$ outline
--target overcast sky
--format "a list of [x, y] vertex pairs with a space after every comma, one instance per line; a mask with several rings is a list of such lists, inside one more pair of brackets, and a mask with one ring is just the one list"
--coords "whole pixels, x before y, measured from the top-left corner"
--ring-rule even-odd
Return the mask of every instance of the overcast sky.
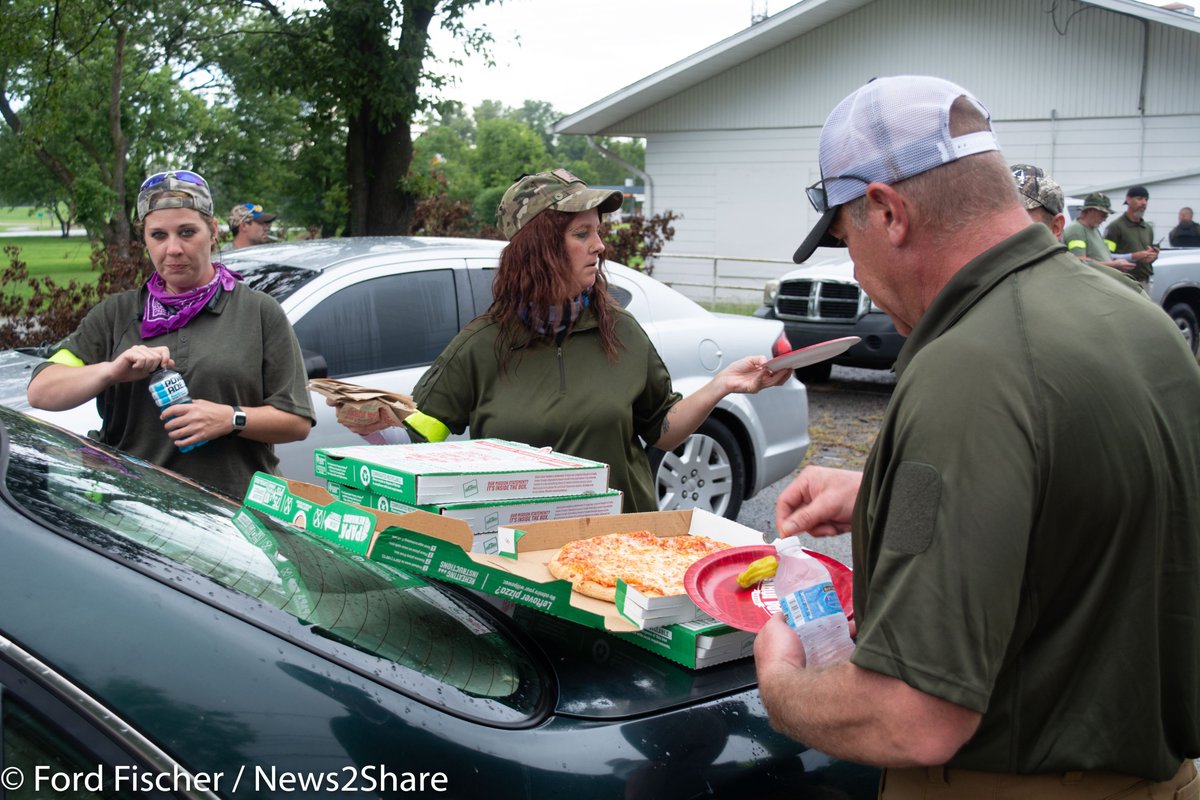
[[[488, 69], [479, 58], [470, 59], [460, 71], [458, 87], [448, 90], [445, 96], [462, 102], [468, 111], [483, 100], [496, 100], [517, 108], [527, 99], [548, 101], [563, 115], [576, 111], [656, 71], [674, 63], [749, 26], [753, 7], [776, 11], [789, 7], [789, 0], [509, 0], [500, 4], [472, 9], [465, 20], [471, 27], [485, 25], [496, 39], [492, 52], [497, 67]], [[435, 25], [431, 28], [437, 54], [460, 48]]]
[[[459, 84], [446, 92], [447, 97], [463, 102], [468, 112], [483, 100], [496, 100], [517, 108], [527, 99], [549, 101], [563, 116], [574, 112], [750, 26], [752, 13], [776, 14], [795, 4], [793, 0], [536, 0], [505, 0], [501, 3], [471, 9], [465, 19], [470, 27], [486, 26], [496, 40], [492, 51], [497, 67], [488, 69], [478, 57], [469, 59], [458, 72]], [[435, 22], [431, 27], [436, 53], [461, 52], [461, 47], [440, 30]], [[1153, 5], [1162, 5], [1169, 0], [1146, 0]]]

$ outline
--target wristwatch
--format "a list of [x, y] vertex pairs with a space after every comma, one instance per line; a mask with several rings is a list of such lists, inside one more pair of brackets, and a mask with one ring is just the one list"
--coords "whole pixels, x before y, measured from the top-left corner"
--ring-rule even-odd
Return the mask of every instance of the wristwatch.
[[247, 422], [247, 414], [237, 405], [232, 405], [233, 417], [232, 422], [233, 430], [233, 434], [239, 433], [246, 428]]

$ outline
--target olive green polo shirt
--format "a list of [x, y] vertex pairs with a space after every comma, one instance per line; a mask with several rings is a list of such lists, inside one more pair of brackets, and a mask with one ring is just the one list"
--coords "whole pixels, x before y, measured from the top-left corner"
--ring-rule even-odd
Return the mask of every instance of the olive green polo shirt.
[[1032, 225], [964, 266], [939, 293], [910, 335], [896, 364], [897, 384], [864, 474], [853, 523], [854, 591], [858, 632], [855, 665], [901, 679], [918, 690], [982, 713], [980, 729], [949, 762], [952, 766], [1010, 774], [1100, 769], [1164, 780], [1200, 751], [1200, 431], [1196, 414], [1200, 369], [1169, 318], [1126, 279], [1087, 266], [1067, 254], [1043, 225]]
[[[1113, 244], [1115, 253], [1131, 253], [1147, 249], [1154, 244], [1154, 232], [1152, 223], [1145, 220], [1135, 221], [1131, 220], [1123, 213], [1110, 222], [1105, 231], [1105, 238]], [[1153, 273], [1152, 265], [1137, 264], [1129, 273], [1135, 280], [1146, 282]]]
[[669, 372], [641, 326], [628, 312], [614, 307], [619, 348], [617, 361], [611, 363], [600, 346], [598, 324], [592, 312], [586, 309], [561, 346], [539, 340], [513, 352], [506, 371], [500, 369], [494, 346], [500, 327], [485, 316], [474, 320], [454, 338], [414, 388], [413, 399], [423, 414], [435, 418], [457, 435], [469, 427], [473, 438], [496, 438], [526, 443], [610, 465], [610, 486], [623, 492], [623, 512], [657, 511], [657, 500], [643, 443], [658, 441], [666, 413], [682, 397], [673, 391]]
[[[270, 406], [314, 421], [300, 348], [283, 310], [272, 297], [238, 283], [231, 292], [223, 292], [184, 327], [143, 341], [140, 328], [145, 298], [144, 287], [114, 295], [103, 300], [57, 348], [69, 350], [87, 365], [107, 361], [135, 345], [167, 346], [193, 398], [246, 407]], [[149, 379], [113, 384], [95, 399], [103, 424], [98, 440], [241, 499], [255, 470], [276, 474], [278, 462], [273, 446], [231, 434], [182, 453], [169, 438], [149, 393]], [[35, 369], [34, 376], [51, 363], [46, 361]]]

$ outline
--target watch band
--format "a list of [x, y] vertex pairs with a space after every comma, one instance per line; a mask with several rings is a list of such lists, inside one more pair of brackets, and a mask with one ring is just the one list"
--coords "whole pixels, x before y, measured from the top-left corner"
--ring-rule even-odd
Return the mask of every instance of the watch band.
[[239, 433], [246, 428], [247, 422], [247, 416], [243, 409], [237, 405], [232, 405], [233, 413], [232, 425], [234, 434]]

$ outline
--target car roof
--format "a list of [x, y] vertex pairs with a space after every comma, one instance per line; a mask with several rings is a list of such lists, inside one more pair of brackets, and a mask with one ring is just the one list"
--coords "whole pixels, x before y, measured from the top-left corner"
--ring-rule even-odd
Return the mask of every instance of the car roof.
[[256, 246], [221, 255], [221, 261], [231, 265], [245, 263], [278, 264], [317, 271], [323, 271], [349, 261], [376, 255], [412, 254], [415, 258], [436, 257], [476, 257], [497, 256], [507, 242], [497, 240], [438, 237], [356, 237], [309, 240]]

